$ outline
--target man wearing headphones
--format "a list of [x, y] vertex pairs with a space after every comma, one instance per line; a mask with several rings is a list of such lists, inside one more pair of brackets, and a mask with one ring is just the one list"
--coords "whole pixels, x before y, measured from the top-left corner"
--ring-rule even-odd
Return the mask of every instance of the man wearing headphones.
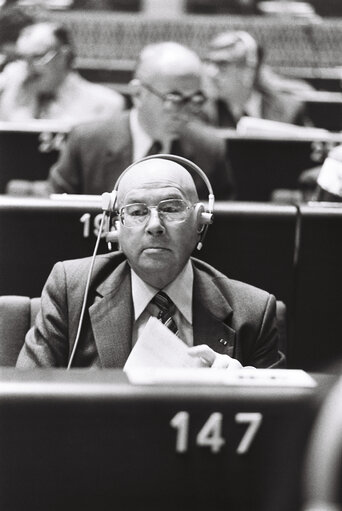
[[[130, 84], [130, 88], [133, 106], [131, 110], [111, 117], [108, 121], [86, 123], [72, 130], [59, 160], [51, 170], [49, 177], [49, 189], [55, 193], [84, 194], [100, 194], [105, 190], [112, 190], [116, 180], [124, 169], [134, 161], [149, 154], [171, 153], [188, 158], [204, 169], [211, 181], [217, 198], [230, 200], [233, 193], [233, 180], [226, 152], [225, 141], [215, 136], [208, 128], [198, 121], [198, 116], [205, 101], [205, 97], [202, 91], [202, 64], [198, 56], [191, 49], [174, 42], [162, 42], [146, 46], [141, 52], [134, 77]], [[200, 197], [205, 196], [205, 189], [200, 181], [198, 191]]]
[[[202, 238], [203, 230], [212, 219], [199, 201], [193, 178], [177, 157], [165, 155], [140, 160], [126, 169], [115, 187], [115, 223], [119, 223], [118, 238], [122, 251], [96, 257], [88, 295], [85, 291], [88, 271], [90, 264], [89, 258], [57, 263], [49, 277], [43, 291], [41, 306], [35, 325], [28, 333], [17, 363], [18, 368], [47, 367], [86, 367], [123, 368], [131, 350], [141, 335], [150, 316], [156, 316], [186, 343], [190, 354], [199, 360], [202, 366], [235, 369], [242, 366], [267, 367], [279, 367], [284, 359], [278, 351], [278, 336], [275, 313], [276, 303], [274, 296], [246, 284], [231, 280], [207, 264], [191, 257], [192, 252]], [[86, 303], [82, 327], [80, 321], [82, 302]], [[77, 349], [73, 349], [78, 337]]]

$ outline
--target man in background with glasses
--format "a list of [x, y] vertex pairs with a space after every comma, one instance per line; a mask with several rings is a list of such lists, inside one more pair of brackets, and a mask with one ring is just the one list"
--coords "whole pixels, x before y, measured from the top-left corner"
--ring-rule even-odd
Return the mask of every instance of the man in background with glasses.
[[[174, 42], [163, 42], [149, 45], [143, 49], [137, 64], [135, 76], [130, 85], [133, 107], [130, 111], [113, 116], [109, 121], [90, 123], [77, 127], [72, 131], [57, 163], [50, 172], [49, 181], [50, 191], [57, 193], [92, 194], [99, 194], [112, 189], [118, 177], [125, 168], [134, 161], [149, 154], [170, 153], [188, 158], [205, 170], [211, 181], [216, 197], [220, 199], [231, 199], [233, 194], [233, 182], [230, 168], [227, 158], [224, 140], [220, 140], [205, 126], [198, 119], [206, 99], [202, 87], [202, 64], [199, 58], [191, 49]], [[199, 194], [201, 198], [206, 198], [206, 191], [203, 183], [199, 183]]]
[[125, 101], [121, 94], [108, 88], [86, 81], [73, 69], [74, 55], [69, 33], [63, 26], [48, 22], [42, 22], [30, 25], [22, 30], [16, 44], [16, 61], [8, 65], [0, 75], [0, 120], [7, 121], [30, 121], [34, 119], [51, 119], [66, 122], [71, 125], [92, 119], [110, 116], [124, 109]]
[[215, 36], [210, 43], [205, 60], [206, 70], [206, 92], [209, 98], [206, 108], [208, 119], [212, 124], [221, 127], [235, 128], [240, 119], [245, 116], [295, 124], [309, 124], [309, 120], [304, 110], [304, 104], [295, 93], [312, 89], [310, 85], [301, 80], [286, 78], [276, 74], [263, 61], [263, 50], [249, 33], [244, 31], [226, 31]]
[[[275, 297], [266, 292], [241, 282], [231, 280], [204, 262], [190, 257], [200, 239], [203, 228], [203, 222], [196, 207], [199, 201], [194, 182], [186, 169], [173, 161], [159, 157], [137, 162], [123, 176], [119, 183], [116, 210], [121, 252], [96, 256], [80, 338], [73, 359], [72, 367], [123, 368], [132, 348], [141, 336], [151, 315], [156, 317], [185, 343], [189, 353], [201, 366], [235, 370], [245, 366], [265, 368], [282, 366], [284, 358], [278, 350], [278, 338]], [[42, 292], [41, 311], [37, 317], [36, 324], [27, 334], [25, 344], [19, 356], [17, 366], [21, 368], [67, 366], [79, 326], [79, 320], [90, 262], [89, 258], [56, 263]]]

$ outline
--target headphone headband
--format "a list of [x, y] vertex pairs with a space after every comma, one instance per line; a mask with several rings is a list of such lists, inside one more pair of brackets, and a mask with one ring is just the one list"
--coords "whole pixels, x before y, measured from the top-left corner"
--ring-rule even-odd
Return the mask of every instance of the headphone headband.
[[[111, 193], [104, 193], [102, 196], [102, 209], [112, 214], [116, 208], [118, 189], [121, 181], [125, 174], [132, 168], [142, 162], [154, 159], [162, 159], [172, 161], [179, 164], [184, 167], [187, 171], [191, 170], [200, 176], [206, 185], [208, 192], [208, 208], [206, 212], [203, 205], [199, 216], [202, 224], [204, 225], [197, 248], [200, 249], [202, 246], [203, 239], [209, 224], [213, 222], [213, 213], [215, 198], [211, 184], [205, 172], [196, 164], [186, 158], [176, 155], [168, 154], [164, 154], [156, 154], [144, 157], [130, 164], [121, 174], [117, 180]], [[107, 237], [107, 241], [114, 241], [114, 236], [109, 233]]]

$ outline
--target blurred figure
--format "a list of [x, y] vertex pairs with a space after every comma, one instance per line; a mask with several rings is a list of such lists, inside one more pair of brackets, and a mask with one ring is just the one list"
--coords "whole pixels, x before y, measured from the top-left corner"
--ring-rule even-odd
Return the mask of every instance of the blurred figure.
[[[216, 137], [208, 128], [198, 121], [197, 114], [201, 110], [205, 100], [202, 90], [202, 64], [196, 53], [184, 46], [174, 42], [162, 42], [147, 46], [141, 53], [134, 78], [130, 83], [133, 107], [130, 111], [114, 116], [110, 120], [84, 124], [72, 130], [59, 160], [50, 173], [49, 180], [50, 190], [56, 193], [99, 194], [112, 189], [117, 178], [126, 167], [134, 161], [148, 154], [167, 153], [177, 154], [192, 160], [206, 172], [211, 181], [215, 194], [219, 198], [228, 199], [232, 197], [233, 189], [231, 172], [226, 157], [225, 141]], [[200, 198], [206, 198], [207, 192], [203, 183], [198, 182]]]
[[292, 94], [304, 90], [310, 90], [311, 86], [302, 81], [283, 78], [277, 75], [263, 64], [263, 54], [262, 50], [255, 40], [249, 33], [242, 31], [227, 31], [214, 37], [210, 44], [206, 58], [207, 82], [208, 95], [212, 100], [208, 103], [207, 114], [209, 122], [217, 126], [235, 128], [241, 117], [247, 115], [253, 117], [295, 124], [306, 124], [308, 120], [305, 115], [303, 103]]
[[16, 6], [6, 5], [0, 11], [0, 73], [4, 69], [7, 64], [16, 58], [16, 45], [17, 39], [22, 29], [29, 25], [33, 25], [34, 21], [32, 16], [28, 14], [22, 9]]
[[338, 145], [329, 151], [328, 155], [322, 165], [307, 169], [300, 174], [298, 181], [299, 188], [305, 195], [305, 200], [331, 202], [342, 202], [342, 145]]
[[33, 24], [23, 29], [17, 41], [16, 48], [18, 61], [8, 64], [0, 76], [0, 120], [9, 121], [25, 121], [33, 119], [49, 119], [65, 121], [72, 124], [98, 117], [106, 117], [117, 113], [124, 108], [124, 98], [117, 92], [85, 80], [72, 69], [74, 57], [74, 53], [68, 30], [62, 26], [47, 22]]

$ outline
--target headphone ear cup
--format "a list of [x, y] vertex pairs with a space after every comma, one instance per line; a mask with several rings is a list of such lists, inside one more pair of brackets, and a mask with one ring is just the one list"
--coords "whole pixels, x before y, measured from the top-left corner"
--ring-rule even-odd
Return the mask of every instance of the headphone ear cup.
[[205, 223], [204, 225], [202, 218], [202, 214], [205, 212], [205, 208], [203, 203], [197, 203], [195, 207], [195, 213], [197, 221], [197, 231], [200, 235], [202, 233], [205, 227]]
[[111, 231], [110, 229], [106, 235], [106, 242], [109, 243], [118, 243], [119, 241], [120, 227], [120, 221], [119, 221], [117, 216], [113, 217], [113, 218]]

